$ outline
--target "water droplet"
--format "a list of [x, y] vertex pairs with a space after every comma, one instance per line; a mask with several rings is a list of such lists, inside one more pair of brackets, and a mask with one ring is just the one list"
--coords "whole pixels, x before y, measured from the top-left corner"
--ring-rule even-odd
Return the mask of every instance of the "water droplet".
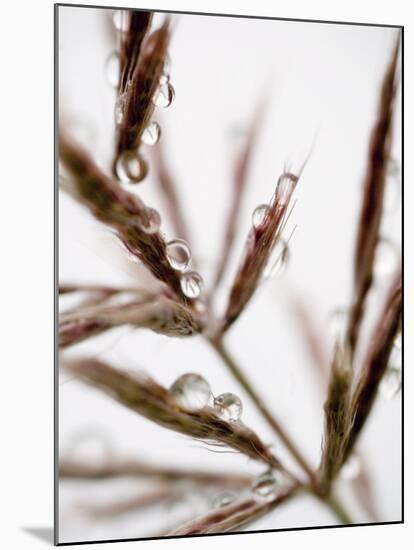
[[193, 373], [188, 373], [179, 377], [173, 384], [170, 389], [170, 393], [172, 394], [175, 401], [179, 406], [189, 410], [196, 410], [201, 409], [209, 405], [212, 396], [210, 387], [207, 381], [200, 375]]
[[167, 258], [172, 268], [176, 270], [181, 272], [185, 271], [188, 267], [190, 263], [191, 259], [191, 253], [190, 249], [188, 245], [184, 240], [180, 239], [176, 239], [168, 243], [166, 249]]
[[392, 178], [386, 182], [384, 193], [384, 213], [390, 217], [394, 215], [398, 210], [401, 203], [401, 184], [399, 180]]
[[389, 177], [394, 178], [398, 178], [400, 174], [400, 166], [398, 162], [395, 158], [389, 158], [387, 164], [387, 173]]
[[402, 365], [402, 351], [400, 346], [399, 348], [398, 342], [394, 342], [390, 355], [389, 362], [389, 367], [400, 369], [401, 369]]
[[330, 314], [328, 322], [329, 330], [332, 336], [335, 340], [344, 338], [348, 320], [348, 310], [344, 308], [337, 308]]
[[175, 92], [174, 88], [171, 83], [168, 81], [159, 86], [152, 99], [153, 102], [156, 107], [160, 107], [165, 108], [171, 105], [172, 101], [173, 101], [175, 96]]
[[183, 294], [188, 298], [192, 299], [196, 299], [200, 296], [203, 285], [203, 280], [201, 276], [196, 272], [188, 272], [183, 274], [180, 281]]
[[127, 150], [122, 153], [118, 159], [116, 165], [116, 174], [119, 180], [123, 183], [137, 183], [142, 181], [145, 177], [148, 170], [146, 162], [135, 151]]
[[161, 75], [159, 81], [160, 85], [164, 85], [168, 83], [170, 79], [170, 75], [166, 72], [164, 71]]
[[402, 348], [402, 332], [400, 331], [397, 335], [394, 341], [394, 347], [399, 350], [403, 349]]
[[342, 467], [340, 471], [340, 477], [345, 480], [351, 480], [355, 479], [359, 476], [361, 468], [360, 460], [357, 456], [353, 455], [348, 458], [348, 459]]
[[232, 492], [224, 492], [220, 494], [213, 500], [213, 507], [215, 508], [219, 508], [230, 505], [232, 503], [233, 503], [236, 498], [236, 494]]
[[379, 389], [382, 395], [385, 399], [390, 400], [396, 396], [400, 390], [402, 385], [401, 372], [401, 368], [389, 367], [386, 371], [381, 381]]
[[140, 261], [138, 257], [128, 249], [126, 247], [125, 252], [126, 256], [128, 260], [135, 263], [139, 263], [139, 261]]
[[99, 464], [108, 462], [113, 456], [114, 451], [112, 442], [105, 433], [98, 432], [94, 430], [86, 429], [86, 430], [73, 434], [69, 441], [66, 453], [72, 459], [81, 462], [85, 462], [91, 464]]
[[257, 206], [253, 212], [252, 217], [252, 224], [255, 229], [257, 229], [261, 226], [262, 226], [269, 211], [269, 206], [266, 204], [262, 204], [258, 206]]
[[279, 239], [276, 243], [273, 249], [269, 259], [265, 268], [263, 274], [264, 279], [268, 279], [273, 277], [281, 273], [286, 266], [289, 260], [289, 249], [287, 243], [283, 239]]
[[271, 471], [267, 471], [258, 476], [254, 482], [252, 488], [253, 497], [259, 502], [268, 502], [274, 499], [276, 495], [277, 491], [277, 486], [275, 478]]
[[390, 240], [385, 238], [381, 238], [377, 245], [375, 256], [375, 277], [381, 279], [389, 277], [393, 272], [397, 264], [398, 257], [396, 247]]
[[158, 211], [152, 208], [147, 207], [144, 214], [139, 221], [139, 228], [143, 231], [148, 234], [152, 234], [156, 233], [159, 229], [161, 225], [161, 217]]
[[124, 117], [125, 110], [126, 104], [126, 93], [123, 93], [118, 96], [115, 103], [114, 110], [114, 117], [116, 126], [118, 126], [122, 124]]
[[163, 71], [164, 74], [168, 76], [168, 80], [169, 80], [169, 76], [171, 72], [171, 67], [172, 63], [170, 55], [167, 53], [164, 60]]
[[141, 137], [141, 141], [145, 144], [150, 146], [155, 145], [159, 141], [161, 134], [161, 130], [160, 125], [155, 121], [151, 121], [148, 125], [144, 130]]
[[118, 52], [114, 51], [108, 57], [105, 63], [105, 70], [106, 78], [109, 84], [113, 87], [117, 88], [119, 84], [120, 72], [120, 58]]
[[286, 206], [288, 203], [298, 180], [298, 177], [291, 173], [287, 172], [282, 174], [279, 178], [274, 196], [274, 200], [281, 206]]
[[115, 27], [117, 31], [122, 32], [127, 32], [129, 29], [129, 12], [125, 10], [116, 10], [113, 14], [112, 20], [113, 20], [114, 27]]
[[243, 408], [242, 402], [238, 396], [234, 394], [230, 393], [224, 393], [214, 398], [214, 408], [217, 414], [224, 420], [232, 422], [240, 420], [242, 414]]

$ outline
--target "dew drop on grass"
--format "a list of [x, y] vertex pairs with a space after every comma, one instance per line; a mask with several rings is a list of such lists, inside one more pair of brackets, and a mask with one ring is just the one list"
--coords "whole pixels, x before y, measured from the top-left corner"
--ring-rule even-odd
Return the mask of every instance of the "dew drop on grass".
[[160, 85], [153, 96], [152, 100], [155, 106], [165, 108], [169, 107], [173, 101], [175, 96], [175, 92], [174, 88], [171, 83], [167, 80], [168, 81], [161, 84]]
[[125, 254], [128, 260], [135, 263], [139, 263], [140, 261], [138, 257], [132, 252], [130, 250], [126, 248], [125, 250]]
[[402, 381], [402, 358], [401, 337], [401, 333], [399, 333], [394, 342], [390, 355], [387, 369], [380, 383], [380, 391], [385, 399], [389, 400], [396, 396], [401, 389]]
[[394, 341], [394, 346], [396, 349], [401, 350], [402, 348], [402, 335], [401, 330], [397, 335]]
[[262, 204], [258, 206], [257, 206], [253, 212], [252, 217], [252, 224], [255, 229], [257, 229], [261, 226], [262, 226], [269, 211], [269, 206], [266, 204]]
[[289, 200], [298, 180], [297, 176], [288, 172], [282, 174], [279, 178], [274, 196], [274, 200], [281, 206], [285, 206], [288, 204]]
[[159, 229], [161, 225], [161, 217], [158, 211], [152, 208], [147, 207], [145, 212], [145, 216], [139, 221], [139, 226], [141, 230], [148, 234], [152, 234], [156, 233]]
[[239, 397], [232, 393], [224, 393], [214, 398], [214, 408], [217, 414], [224, 420], [232, 422], [235, 422], [240, 420], [243, 410], [243, 406], [241, 401]]
[[159, 124], [155, 121], [151, 121], [148, 125], [144, 130], [141, 137], [141, 141], [145, 144], [151, 146], [157, 144], [161, 136], [161, 129]]
[[120, 75], [120, 58], [118, 52], [114, 51], [108, 57], [105, 63], [105, 73], [108, 84], [116, 89], [118, 87]]
[[393, 346], [391, 350], [389, 361], [389, 366], [393, 368], [401, 369], [402, 365], [402, 357], [401, 342], [397, 339], [393, 342]]
[[130, 150], [125, 150], [119, 157], [116, 163], [116, 174], [119, 181], [123, 183], [139, 183], [144, 179], [147, 173], [147, 165], [141, 156], [134, 151]]
[[232, 492], [223, 492], [216, 496], [216, 497], [213, 501], [213, 507], [215, 508], [219, 508], [230, 505], [232, 503], [233, 503], [236, 497], [236, 494]]
[[159, 84], [162, 86], [162, 85], [166, 85], [168, 82], [169, 84], [170, 76], [167, 72], [164, 71], [161, 75], [159, 80]]
[[398, 208], [401, 204], [401, 184], [399, 179], [392, 178], [387, 181], [385, 186], [384, 193], [384, 212], [387, 216], [391, 216], [395, 214], [398, 210]]
[[187, 269], [191, 261], [191, 253], [190, 249], [188, 245], [184, 240], [180, 239], [176, 239], [171, 241], [167, 244], [166, 249], [167, 258], [172, 268], [178, 271], [183, 272]]
[[203, 285], [203, 280], [201, 276], [196, 272], [185, 272], [181, 277], [180, 283], [183, 294], [188, 298], [195, 299], [199, 297], [201, 293]]
[[401, 369], [394, 367], [388, 367], [381, 381], [380, 386], [380, 390], [381, 394], [385, 399], [390, 400], [396, 396], [399, 392], [401, 388], [402, 380], [401, 373]]
[[258, 476], [253, 483], [252, 488], [252, 492], [253, 496], [256, 501], [261, 503], [268, 502], [274, 499], [276, 495], [277, 491], [277, 485], [275, 477], [271, 471], [267, 471]]
[[196, 410], [201, 409], [209, 405], [212, 396], [210, 387], [207, 381], [202, 376], [195, 373], [188, 373], [179, 377], [173, 384], [170, 389], [170, 392], [177, 404], [182, 407], [189, 410]]
[[269, 259], [265, 268], [263, 274], [264, 279], [268, 279], [276, 276], [277, 275], [281, 274], [286, 267], [288, 263], [289, 259], [289, 249], [287, 244], [284, 240], [280, 238], [276, 243], [273, 249]]
[[114, 108], [114, 114], [115, 126], [119, 126], [123, 123], [125, 111], [126, 96], [125, 92], [117, 97]]

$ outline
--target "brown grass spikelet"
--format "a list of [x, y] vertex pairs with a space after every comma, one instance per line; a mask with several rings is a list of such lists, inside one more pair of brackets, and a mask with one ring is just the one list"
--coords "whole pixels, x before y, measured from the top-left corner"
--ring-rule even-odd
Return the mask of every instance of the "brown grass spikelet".
[[266, 502], [258, 502], [252, 497], [247, 497], [236, 501], [235, 503], [210, 511], [206, 514], [189, 522], [170, 532], [168, 535], [181, 536], [186, 536], [202, 534], [225, 533], [247, 525], [275, 508], [279, 505], [286, 501], [295, 494], [296, 486], [286, 489], [271, 500]]
[[86, 152], [76, 144], [61, 129], [59, 147], [60, 159], [70, 176], [70, 180], [64, 186], [76, 199], [87, 207], [97, 219], [115, 229], [118, 236], [132, 254], [146, 266], [156, 279], [164, 283], [178, 300], [185, 302], [187, 301], [181, 290], [180, 278], [176, 271], [171, 267], [166, 254], [166, 243], [160, 232], [149, 233], [141, 228], [148, 226], [148, 210], [142, 200], [121, 188], [118, 183], [108, 176], [97, 166]]
[[127, 325], [140, 328], [147, 328], [157, 333], [175, 337], [191, 336], [201, 331], [202, 326], [195, 316], [194, 312], [181, 303], [161, 295], [156, 297], [152, 296], [143, 300], [134, 300], [124, 304], [99, 304], [63, 315], [59, 324], [59, 346], [67, 347], [93, 335], [117, 326]]
[[352, 427], [346, 446], [344, 460], [350, 455], [370, 413], [376, 397], [380, 383], [387, 369], [392, 348], [395, 340], [401, 329], [402, 301], [401, 272], [397, 272], [390, 289], [386, 302], [373, 332], [371, 343], [363, 363], [362, 371], [356, 385], [352, 400], [350, 413], [354, 419]]
[[231, 326], [241, 313], [255, 292], [261, 279], [263, 272], [269, 261], [273, 250], [277, 242], [282, 239], [282, 233], [289, 214], [289, 206], [293, 191], [298, 181], [299, 177], [291, 173], [284, 173], [279, 179], [275, 193], [262, 222], [258, 227], [254, 226], [250, 229], [245, 246], [244, 256], [233, 283], [230, 293], [222, 327], [223, 333]]
[[399, 39], [395, 45], [392, 56], [383, 78], [376, 120], [371, 133], [366, 171], [363, 187], [362, 203], [357, 231], [354, 271], [354, 294], [348, 328], [348, 339], [352, 356], [357, 344], [360, 325], [362, 321], [367, 294], [372, 285], [375, 254], [379, 237], [380, 224], [382, 215], [387, 169], [390, 153], [394, 100], [396, 88], [396, 76], [399, 47]]
[[[129, 56], [124, 62], [124, 70], [122, 74], [120, 96], [122, 107], [122, 118], [117, 130], [117, 139], [116, 152], [113, 167], [114, 173], [116, 173], [116, 164], [118, 159], [124, 151], [135, 151], [139, 148], [142, 133], [148, 124], [154, 111], [155, 106], [153, 102], [153, 98], [159, 86], [160, 79], [163, 70], [170, 38], [170, 20], [168, 17], [161, 27], [150, 34], [144, 41], [137, 52], [134, 40], [141, 39], [143, 30], [141, 25], [136, 36], [131, 37], [132, 45], [123, 53], [124, 57]], [[133, 15], [131, 22], [136, 21]], [[139, 59], [135, 58], [139, 52]]]
[[253, 431], [240, 422], [228, 422], [220, 418], [212, 408], [206, 407], [196, 411], [187, 410], [179, 406], [169, 391], [149, 377], [130, 373], [116, 369], [99, 360], [85, 358], [71, 361], [65, 361], [64, 366], [70, 372], [104, 391], [124, 405], [141, 415], [158, 424], [172, 430], [195, 438], [230, 447], [254, 459], [265, 463], [274, 468], [282, 468], [279, 462]]
[[325, 416], [325, 430], [323, 451], [320, 469], [320, 482], [323, 492], [328, 493], [331, 483], [339, 471], [343, 463], [344, 447], [352, 422], [350, 415], [349, 408], [351, 393], [351, 388], [353, 371], [351, 366], [349, 353], [342, 343], [337, 343], [333, 358], [327, 398], [324, 406]]

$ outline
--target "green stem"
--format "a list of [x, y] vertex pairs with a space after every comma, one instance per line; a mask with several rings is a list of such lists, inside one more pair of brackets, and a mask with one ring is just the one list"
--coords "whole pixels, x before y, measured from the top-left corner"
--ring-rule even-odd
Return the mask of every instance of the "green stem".
[[320, 499], [325, 503], [341, 522], [341, 523], [346, 525], [354, 522], [335, 495], [329, 495], [328, 497]]
[[302, 485], [302, 490], [317, 499], [327, 507], [328, 507], [341, 523], [346, 525], [349, 524], [354, 524], [352, 519], [344, 508], [337, 496], [330, 494], [325, 496], [320, 493], [316, 492], [313, 486], [309, 485]]
[[326, 505], [340, 521], [343, 524], [352, 524], [353, 522], [351, 518], [343, 507], [338, 498], [333, 495], [323, 496], [314, 472], [284, 429], [265, 404], [225, 347], [222, 339], [216, 338], [209, 338], [208, 341], [227, 367], [233, 376], [240, 384], [248, 394], [262, 415], [287, 448], [292, 456], [307, 474], [310, 481], [308, 488], [301, 486], [307, 491]]
[[214, 349], [221, 358], [234, 377], [240, 384], [248, 394], [257, 407], [260, 412], [284, 444], [296, 461], [308, 475], [311, 485], [317, 493], [317, 484], [313, 470], [308, 464], [306, 460], [277, 420], [266, 406], [261, 398], [241, 370], [237, 365], [232, 357], [226, 349], [221, 339], [211, 338], [208, 340]]

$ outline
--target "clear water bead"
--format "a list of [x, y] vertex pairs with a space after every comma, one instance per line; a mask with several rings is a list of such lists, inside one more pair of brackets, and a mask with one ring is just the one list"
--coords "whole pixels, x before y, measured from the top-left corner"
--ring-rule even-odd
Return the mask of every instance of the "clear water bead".
[[240, 420], [243, 410], [243, 406], [241, 400], [237, 395], [230, 393], [224, 393], [214, 398], [214, 408], [217, 414], [224, 420], [232, 422], [235, 422]]
[[389, 158], [387, 164], [387, 175], [392, 178], [398, 178], [400, 175], [400, 166], [398, 161], [394, 158]]
[[351, 455], [342, 467], [340, 471], [340, 477], [345, 480], [352, 480], [357, 478], [360, 473], [361, 467], [360, 461], [358, 457], [354, 455]]
[[127, 150], [120, 155], [116, 163], [116, 174], [119, 181], [123, 183], [139, 183], [144, 179], [147, 173], [147, 165], [140, 155], [138, 155], [135, 151]]
[[385, 399], [390, 400], [396, 396], [399, 392], [402, 384], [402, 380], [401, 369], [393, 367], [389, 367], [386, 371], [381, 381], [379, 389], [382, 395]]
[[182, 275], [180, 282], [182, 291], [185, 296], [190, 299], [195, 299], [199, 297], [201, 293], [203, 285], [203, 280], [201, 276], [196, 272], [187, 272]]
[[264, 502], [268, 502], [274, 499], [276, 495], [277, 491], [277, 485], [275, 477], [271, 471], [267, 471], [258, 476], [254, 482], [253, 481], [252, 490], [253, 496], [255, 500], [261, 503]]
[[139, 263], [140, 261], [138, 257], [132, 252], [129, 249], [125, 248], [125, 254], [128, 260], [135, 263]]
[[164, 85], [168, 83], [170, 79], [170, 77], [169, 73], [164, 71], [160, 76], [159, 83], [160, 85]]
[[397, 255], [397, 251], [395, 246], [390, 240], [385, 238], [381, 238], [378, 243], [375, 254], [375, 273], [376, 277], [383, 278], [389, 277], [393, 272], [397, 264], [398, 259]]
[[395, 214], [401, 204], [401, 182], [393, 178], [387, 181], [385, 186], [384, 195], [384, 211], [386, 215], [391, 216]]
[[141, 230], [148, 234], [152, 234], [156, 233], [159, 229], [161, 225], [161, 217], [158, 211], [152, 208], [146, 207], [145, 214], [140, 221], [139, 226]]
[[400, 331], [397, 335], [394, 341], [394, 347], [401, 351], [402, 347], [402, 332]]
[[171, 241], [167, 244], [166, 249], [167, 258], [172, 268], [178, 271], [183, 272], [187, 269], [191, 261], [191, 253], [190, 249], [188, 245], [184, 240], [180, 239], [175, 240]]
[[112, 87], [117, 88], [119, 84], [120, 72], [120, 58], [118, 52], [114, 51], [108, 57], [105, 63], [105, 72], [106, 78], [108, 82]]
[[269, 206], [266, 204], [262, 204], [258, 206], [257, 206], [253, 212], [252, 217], [252, 224], [255, 229], [257, 229], [261, 226], [262, 226], [269, 211]]
[[113, 14], [112, 18], [114, 26], [118, 32], [127, 32], [129, 29], [129, 12], [125, 10], [116, 10]]
[[209, 405], [212, 396], [210, 387], [207, 381], [200, 375], [193, 373], [188, 373], [179, 377], [173, 384], [170, 389], [170, 391], [175, 401], [179, 406], [189, 410], [196, 410], [201, 409]]
[[281, 206], [286, 206], [288, 203], [298, 180], [298, 177], [291, 173], [287, 172], [282, 174], [279, 178], [274, 196], [274, 200]]
[[114, 110], [114, 115], [115, 125], [119, 127], [122, 123], [124, 119], [125, 110], [126, 102], [126, 94], [124, 93], [118, 96], [115, 103]]
[[160, 138], [161, 134], [161, 129], [159, 124], [155, 121], [151, 121], [148, 125], [144, 130], [141, 137], [141, 141], [145, 144], [151, 146], [157, 144]]
[[401, 343], [397, 343], [399, 342], [395, 340], [390, 354], [389, 361], [389, 366], [393, 368], [401, 369], [402, 367], [402, 356]]
[[236, 494], [232, 492], [224, 492], [216, 496], [213, 502], [213, 507], [215, 508], [219, 508], [230, 505], [232, 503], [233, 503], [236, 498]]
[[287, 243], [283, 239], [279, 239], [276, 243], [273, 249], [264, 271], [263, 275], [265, 279], [271, 278], [281, 273], [286, 266], [289, 260], [289, 249]]
[[113, 446], [111, 441], [105, 433], [95, 432], [88, 430], [86, 430], [72, 435], [70, 439], [67, 451], [66, 451], [70, 458], [76, 461], [85, 462], [92, 464], [103, 464], [109, 461], [113, 455]]
[[153, 102], [156, 107], [160, 107], [165, 108], [169, 107], [173, 101], [175, 96], [175, 92], [174, 88], [171, 83], [168, 81], [161, 84], [156, 91], [152, 99]]

